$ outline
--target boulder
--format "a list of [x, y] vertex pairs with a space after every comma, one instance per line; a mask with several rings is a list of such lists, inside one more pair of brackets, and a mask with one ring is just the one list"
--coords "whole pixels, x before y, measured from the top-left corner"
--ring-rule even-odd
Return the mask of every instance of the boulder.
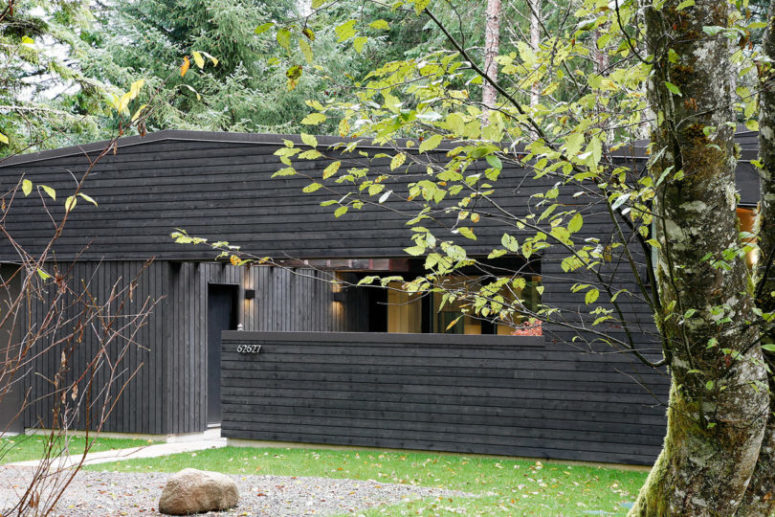
[[163, 489], [158, 508], [161, 513], [171, 515], [185, 515], [230, 509], [237, 506], [239, 498], [237, 485], [230, 477], [219, 473], [187, 468], [171, 476]]

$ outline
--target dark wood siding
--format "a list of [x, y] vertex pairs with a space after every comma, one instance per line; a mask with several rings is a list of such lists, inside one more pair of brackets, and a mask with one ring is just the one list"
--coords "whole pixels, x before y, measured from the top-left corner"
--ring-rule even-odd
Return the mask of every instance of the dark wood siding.
[[[135, 333], [129, 327], [120, 333], [125, 337], [112, 340], [100, 356], [105, 329], [98, 322], [79, 331], [84, 300], [79, 301], [72, 295], [62, 299], [57, 313], [68, 320], [56, 336], [50, 335], [38, 341], [32, 353], [39, 354], [32, 362], [24, 382], [24, 390], [29, 390], [34, 401], [24, 414], [24, 427], [51, 427], [55, 387], [52, 381], [61, 364], [63, 353], [68, 356], [63, 385], [70, 383], [88, 369], [90, 362], [97, 358], [91, 396], [93, 400], [110, 385], [109, 364], [116, 366], [111, 387], [111, 399], [126, 384], [103, 428], [108, 431], [160, 434], [167, 432], [163, 418], [167, 410], [167, 399], [162, 396], [170, 388], [168, 376], [161, 374], [170, 349], [163, 324], [169, 316], [170, 305], [166, 299], [166, 264], [154, 263], [146, 267], [144, 262], [128, 261], [115, 261], [102, 263], [79, 263], [58, 267], [62, 279], [77, 293], [89, 291], [89, 303], [106, 304], [113, 289], [124, 289], [137, 278], [137, 283], [131, 296], [110, 305], [110, 314], [119, 315], [112, 328], [124, 325], [130, 316], [139, 313], [145, 303], [154, 304], [153, 311], [143, 326]], [[59, 286], [53, 280], [42, 286], [42, 298], [32, 304], [30, 325], [38, 329], [48, 313]], [[86, 427], [84, 405], [73, 425], [78, 428]], [[73, 332], [76, 339], [54, 344], [56, 339]], [[87, 389], [86, 382], [80, 382], [79, 392], [82, 397]], [[92, 415], [90, 428], [100, 419]]]
[[[353, 445], [643, 464], [652, 462], [661, 448], [665, 411], [658, 404], [666, 394], [666, 378], [637, 364], [628, 356], [620, 354], [594, 355], [542, 342], [539, 337], [470, 336], [346, 333], [267, 333], [225, 332], [222, 359], [223, 435], [231, 438]], [[237, 354], [237, 344], [259, 344], [263, 347], [258, 355]], [[639, 378], [642, 385], [633, 382], [631, 376]]]
[[[311, 180], [301, 177], [271, 177], [282, 166], [274, 151], [283, 144], [278, 136], [272, 142], [186, 141], [158, 139], [122, 148], [100, 160], [83, 189], [100, 204], [96, 208], [81, 198], [55, 248], [60, 260], [67, 260], [82, 252], [81, 259], [128, 260], [155, 256], [161, 259], [210, 259], [216, 254], [204, 247], [174, 245], [169, 233], [181, 227], [192, 235], [231, 242], [256, 255], [278, 258], [397, 257], [409, 243], [411, 232], [403, 223], [418, 209], [413, 203], [388, 200], [385, 205], [398, 213], [374, 206], [350, 212], [334, 222], [333, 209], [320, 207], [322, 201], [339, 198], [352, 187], [334, 183], [310, 195], [301, 191]], [[45, 244], [51, 234], [48, 209], [57, 217], [63, 214], [63, 200], [73, 188], [73, 177], [79, 178], [89, 166], [86, 157], [78, 154], [0, 166], [0, 188], [8, 189], [18, 181], [21, 173], [36, 184], [45, 184], [57, 189], [59, 202], [48, 202], [45, 208], [37, 194], [17, 197], [6, 221], [7, 229], [33, 252]], [[503, 169], [494, 198], [506, 209], [524, 210], [530, 196], [552, 181], [548, 179], [523, 183], [526, 170], [512, 167]], [[470, 251], [488, 254], [488, 248], [499, 242], [503, 228], [497, 218], [483, 217], [477, 228], [479, 239]], [[408, 184], [422, 178], [426, 168], [415, 165], [391, 183], [390, 188], [405, 195]], [[302, 173], [318, 179], [330, 160], [300, 161], [295, 167]], [[327, 151], [334, 159], [343, 157], [347, 166], [368, 164], [358, 154]], [[0, 242], [0, 260], [12, 260], [15, 254]], [[382, 159], [370, 163], [376, 172], [387, 169], [387, 162]], [[439, 217], [442, 226], [454, 224], [455, 214]], [[462, 237], [440, 229], [439, 238], [458, 240]]]
[[[112, 308], [127, 314], [133, 314], [146, 299], [158, 300], [146, 324], [136, 335], [136, 344], [130, 347], [121, 367], [118, 381], [122, 383], [137, 371], [136, 377], [129, 383], [105, 426], [105, 431], [158, 434], [199, 432], [206, 428], [207, 378], [207, 295], [209, 283], [240, 286], [239, 318], [246, 330], [290, 330], [325, 331], [344, 328], [344, 323], [336, 319], [332, 306], [331, 285], [323, 281], [325, 274], [311, 269], [283, 269], [271, 267], [241, 268], [218, 263], [169, 262], [159, 261], [152, 264], [138, 277], [132, 300], [127, 306]], [[122, 287], [135, 278], [145, 263], [132, 261], [90, 262], [84, 261], [62, 270], [70, 284], [76, 286], [86, 283], [96, 300], [105, 300], [114, 284]], [[48, 379], [52, 379], [61, 358], [63, 345], [54, 348], [37, 358], [31, 365], [23, 387], [41, 398], [26, 411], [23, 422], [26, 427], [50, 427], [53, 402], [51, 398], [52, 386]], [[98, 350], [98, 341], [92, 333], [86, 332], [83, 342], [76, 346], [69, 364], [67, 380], [81, 372]], [[44, 316], [56, 288], [52, 283], [47, 290], [47, 297], [34, 304], [31, 321], [37, 325]], [[97, 372], [95, 390], [106, 385], [108, 376], [104, 367]], [[256, 300], [244, 300], [244, 287], [257, 289]], [[74, 318], [78, 309], [72, 306], [63, 312], [67, 317]], [[108, 353], [111, 360], [117, 359], [117, 345]], [[82, 417], [75, 425], [82, 428], [85, 424]]]

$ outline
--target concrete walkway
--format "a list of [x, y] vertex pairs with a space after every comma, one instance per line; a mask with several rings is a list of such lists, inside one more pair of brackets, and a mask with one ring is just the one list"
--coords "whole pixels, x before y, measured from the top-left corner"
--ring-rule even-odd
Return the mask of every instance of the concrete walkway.
[[[83, 465], [89, 465], [142, 458], [148, 458], [164, 456], [173, 454], [225, 447], [228, 440], [219, 436], [205, 436], [201, 439], [195, 440], [177, 441], [138, 447], [88, 453]], [[56, 457], [51, 463], [50, 470], [61, 470], [77, 465], [81, 462], [82, 455]], [[37, 467], [40, 460], [33, 460], [4, 464], [10, 467]]]

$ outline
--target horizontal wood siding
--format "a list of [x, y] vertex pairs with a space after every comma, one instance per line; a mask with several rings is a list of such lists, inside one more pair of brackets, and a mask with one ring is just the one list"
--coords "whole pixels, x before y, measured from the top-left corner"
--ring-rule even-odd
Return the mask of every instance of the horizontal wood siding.
[[[284, 166], [273, 152], [282, 145], [280, 139], [273, 143], [254, 143], [191, 141], [155, 141], [124, 148], [103, 158], [90, 174], [83, 190], [100, 204], [95, 207], [81, 198], [55, 248], [60, 261], [82, 252], [81, 258], [116, 260], [144, 259], [154, 255], [160, 259], [209, 260], [216, 254], [206, 246], [174, 245], [170, 233], [181, 227], [192, 235], [230, 242], [253, 254], [277, 258], [380, 257], [399, 257], [410, 242], [411, 231], [403, 223], [417, 212], [419, 204], [397, 200], [397, 195], [407, 196], [408, 184], [423, 178], [426, 169], [416, 164], [385, 184], [396, 193], [380, 207], [365, 206], [362, 210], [352, 210], [335, 221], [332, 207], [320, 207], [322, 201], [341, 198], [351, 187], [333, 182], [313, 194], [301, 192], [333, 159], [343, 159], [346, 167], [371, 165], [374, 175], [389, 169], [386, 159], [368, 161], [355, 153], [325, 150], [331, 158], [295, 163], [300, 176], [272, 178], [272, 174]], [[6, 220], [7, 229], [29, 250], [35, 253], [51, 236], [48, 210], [57, 218], [63, 215], [63, 200], [73, 188], [73, 175], [80, 178], [88, 168], [86, 157], [75, 155], [45, 159], [17, 165], [0, 166], [0, 189], [13, 187], [22, 173], [36, 184], [46, 184], [56, 189], [59, 201], [43, 204], [39, 195], [17, 196]], [[524, 211], [530, 196], [555, 181], [549, 178], [525, 182], [526, 169], [508, 166], [502, 172], [493, 199], [505, 209]], [[488, 253], [488, 247], [499, 243], [503, 228], [497, 211], [480, 199], [470, 207], [484, 212], [476, 228], [479, 239], [471, 252]], [[450, 229], [457, 215], [444, 213], [441, 206], [434, 223], [439, 238], [466, 241]], [[0, 260], [13, 260], [14, 252], [0, 242]], [[483, 169], [486, 165], [476, 165], [471, 170]]]
[[[594, 355], [544, 343], [541, 337], [470, 336], [346, 333], [271, 333], [224, 332], [222, 362], [223, 435], [230, 438], [448, 451], [637, 464], [652, 463], [661, 448], [665, 413], [655, 398], [665, 395], [666, 378], [635, 363], [631, 357], [619, 354]], [[259, 355], [237, 354], [237, 344], [261, 344]], [[631, 375], [640, 379], [641, 385], [633, 382]]]

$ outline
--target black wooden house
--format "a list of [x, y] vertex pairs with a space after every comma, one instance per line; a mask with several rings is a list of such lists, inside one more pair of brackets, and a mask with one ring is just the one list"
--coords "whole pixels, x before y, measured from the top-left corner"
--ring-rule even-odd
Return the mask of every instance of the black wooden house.
[[[73, 279], [87, 279], [98, 297], [118, 281], [129, 282], [152, 256], [154, 260], [139, 278], [135, 298], [158, 300], [127, 361], [142, 366], [109, 419], [106, 431], [163, 435], [200, 432], [218, 423], [228, 438], [406, 448], [646, 464], [652, 462], [661, 447], [668, 382], [664, 372], [643, 367], [632, 356], [603, 349], [600, 355], [570, 342], [572, 333], [560, 327], [543, 329], [543, 336], [513, 336], [492, 325], [464, 318], [454, 329], [459, 335], [444, 334], [450, 320], [436, 313], [433, 300], [419, 303], [386, 290], [336, 287], [329, 282], [331, 275], [353, 282], [365, 274], [411, 274], [421, 267], [401, 250], [412, 243], [403, 215], [367, 207], [336, 219], [319, 203], [332, 197], [330, 192], [301, 193], [308, 180], [300, 177], [271, 177], [281, 166], [275, 152], [289, 136], [165, 131], [124, 139], [93, 168], [84, 190], [99, 206], [79, 201], [51, 257]], [[2, 191], [12, 188], [22, 174], [36, 185], [45, 183], [64, 195], [106, 144], [99, 143], [14, 157], [0, 162]], [[39, 195], [17, 196], [4, 224], [32, 254], [49, 240], [51, 229]], [[568, 293], [576, 278], [561, 271], [559, 258], [549, 251], [533, 264], [529, 281], [542, 284], [544, 303], [568, 309], [570, 315], [584, 302]], [[169, 235], [178, 228], [213, 241], [228, 241], [257, 256], [269, 256], [282, 265], [239, 267], [215, 259], [217, 253], [207, 246], [177, 245]], [[546, 185], [524, 183], [525, 170], [505, 167], [499, 181], [498, 202], [513, 211], [528, 206], [529, 196]], [[479, 247], [468, 247], [469, 255], [485, 255], [502, 239], [503, 225], [483, 219], [477, 227]], [[44, 393], [49, 387], [45, 376], [57, 367], [57, 354], [48, 354], [33, 365], [38, 374], [25, 377], [25, 393]], [[643, 349], [654, 350], [649, 309], [635, 301], [626, 305], [633, 326], [643, 332]], [[50, 405], [44, 398], [24, 412], [24, 428], [50, 425]], [[605, 233], [605, 217], [591, 212], [582, 231], [595, 238]], [[0, 257], [6, 276], [19, 261], [9, 246], [2, 245]], [[328, 163], [318, 160], [296, 165], [299, 171], [318, 175]], [[636, 168], [646, 165], [642, 149], [621, 155]], [[753, 170], [743, 161], [740, 184], [753, 185]], [[61, 201], [47, 206], [56, 216], [64, 213]], [[423, 169], [410, 167], [406, 175], [409, 184]], [[341, 140], [318, 136], [321, 148]], [[89, 358], [88, 338], [77, 361]]]

